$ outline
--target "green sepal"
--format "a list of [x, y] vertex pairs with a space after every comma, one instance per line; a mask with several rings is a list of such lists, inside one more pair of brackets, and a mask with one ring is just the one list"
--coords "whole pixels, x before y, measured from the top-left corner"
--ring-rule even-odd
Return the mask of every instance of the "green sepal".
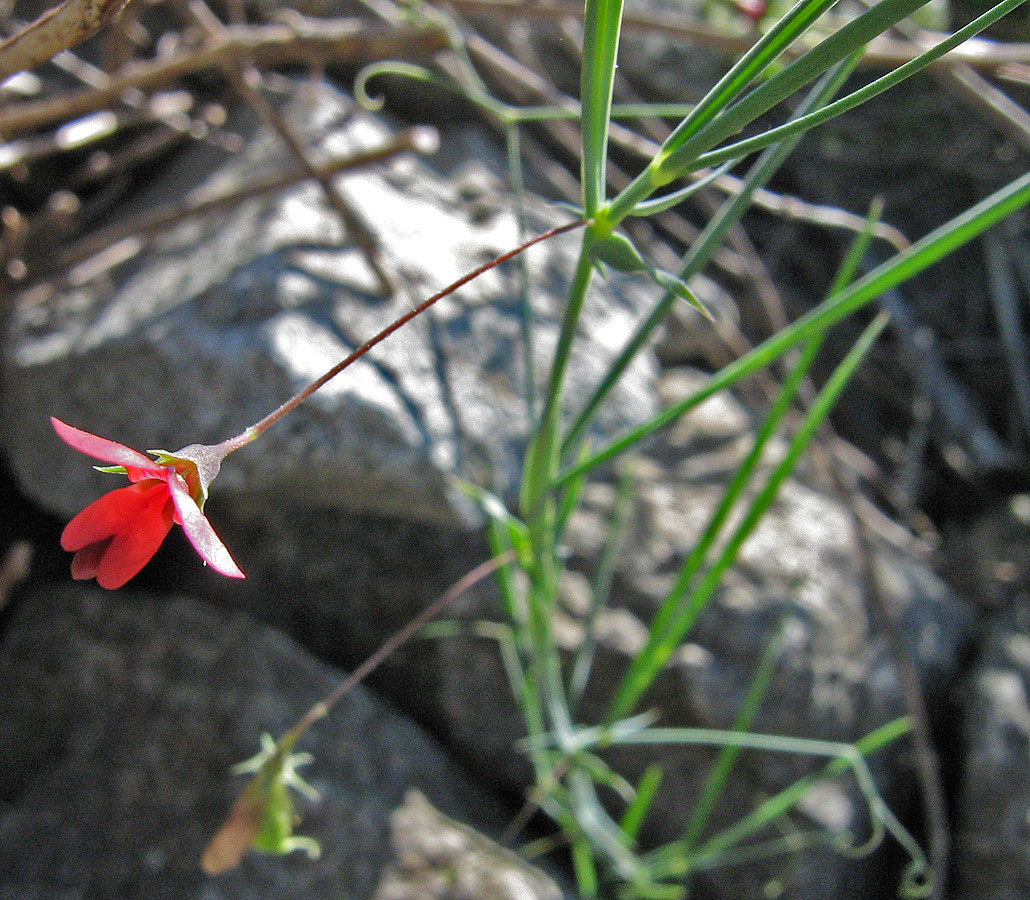
[[311, 762], [313, 758], [310, 753], [292, 753], [291, 748], [296, 736], [291, 733], [277, 744], [268, 733], [261, 736], [262, 750], [250, 759], [233, 767], [233, 773], [256, 772], [252, 783], [260, 816], [260, 825], [252, 843], [254, 849], [268, 854], [285, 855], [295, 850], [303, 850], [312, 858], [317, 858], [321, 851], [320, 845], [313, 838], [294, 834], [293, 830], [300, 818], [295, 812], [291, 788], [313, 800], [318, 799], [318, 793], [298, 775], [297, 768]]
[[112, 474], [127, 475], [128, 474], [127, 469], [123, 466], [93, 466], [92, 468], [97, 471], [108, 474]]
[[649, 272], [650, 268], [635, 246], [625, 235], [613, 233], [594, 239], [591, 243], [591, 250], [596, 261], [606, 264], [619, 271], [631, 273], [636, 272]]
[[650, 273], [655, 282], [668, 291], [685, 300], [709, 321], [715, 321], [712, 315], [690, 288], [686, 281], [671, 273], [658, 269], [653, 269]]
[[210, 484], [218, 474], [224, 451], [215, 446], [193, 444], [174, 452], [157, 449], [147, 451], [162, 466], [171, 466], [185, 480], [191, 495], [202, 511], [208, 496]]

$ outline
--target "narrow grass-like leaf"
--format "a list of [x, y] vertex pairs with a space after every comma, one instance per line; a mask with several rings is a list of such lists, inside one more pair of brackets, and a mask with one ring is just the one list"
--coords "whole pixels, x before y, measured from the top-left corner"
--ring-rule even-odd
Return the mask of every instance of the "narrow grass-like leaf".
[[[710, 771], [694, 808], [683, 838], [683, 844], [689, 850], [696, 846], [721, 795], [741, 751], [740, 747], [724, 746]], [[737, 714], [732, 725], [732, 731], [745, 732], [750, 730], [770, 686], [776, 663], [783, 650], [783, 628], [786, 623], [782, 623], [767, 645], [740, 709]]]
[[586, 0], [584, 19], [584, 34], [581, 79], [582, 131], [582, 174], [583, 208], [588, 218], [605, 201], [608, 136], [612, 97], [622, 18], [622, 0]]
[[645, 647], [637, 654], [624, 675], [611, 703], [608, 718], [613, 721], [624, 716], [648, 687], [659, 669], [664, 665], [679, 639], [670, 640], [670, 634], [684, 634], [707, 601], [707, 597], [689, 595], [690, 588], [705, 562], [737, 502], [750, 483], [767, 444], [791, 406], [801, 383], [815, 359], [821, 340], [817, 337], [809, 341], [801, 357], [789, 375], [756, 435], [751, 449], [727, 485], [704, 531], [681, 566], [674, 584], [652, 621]]
[[657, 764], [651, 764], [644, 771], [637, 786], [635, 796], [624, 812], [620, 820], [620, 827], [629, 841], [635, 842], [648, 812], [655, 797], [663, 776], [663, 768]]
[[664, 195], [643, 201], [634, 207], [630, 215], [637, 217], [644, 217], [654, 215], [672, 209], [717, 180], [732, 169], [737, 160], [730, 160], [713, 169], [702, 177], [681, 188]]
[[[649, 167], [653, 169], [651, 181], [659, 187], [695, 169], [698, 156], [735, 134], [832, 67], [862, 49], [871, 40], [923, 6], [928, 0], [881, 0], [877, 4], [827, 37], [823, 41], [764, 82], [667, 155], [657, 157]], [[614, 226], [636, 203], [627, 206], [621, 195], [612, 202], [607, 214]]]
[[[537, 411], [534, 342], [534, 315], [530, 298], [531, 282], [528, 257], [521, 253], [516, 260], [519, 282], [519, 311], [520, 333], [522, 341], [524, 374], [523, 381], [527, 420], [531, 426], [535, 425]], [[527, 232], [523, 180], [521, 147], [519, 126], [514, 122], [504, 126], [508, 170], [520, 243], [524, 240]]]
[[888, 321], [882, 313], [862, 334], [821, 391], [792, 440], [785, 455], [772, 472], [763, 488], [751, 502], [744, 517], [722, 549], [718, 558], [709, 568], [700, 582], [686, 598], [697, 554], [693, 553], [679, 575], [676, 585], [652, 625], [645, 650], [636, 656], [623, 678], [608, 715], [614, 720], [630, 709], [672, 655], [734, 561], [740, 548], [772, 503], [781, 484], [794, 469], [802, 453], [843, 389], [851, 375]]
[[720, 390], [767, 366], [790, 348], [857, 311], [883, 293], [912, 277], [979, 235], [986, 229], [1030, 202], [1030, 172], [1018, 178], [890, 259], [844, 290], [833, 296], [743, 356], [723, 368], [702, 388], [689, 397], [672, 405], [645, 423], [570, 467], [558, 478], [561, 482], [612, 458], [693, 408]]
[[579, 896], [587, 900], [597, 897], [599, 892], [599, 882], [597, 870], [594, 861], [594, 853], [590, 843], [583, 838], [573, 835], [570, 849]]
[[679, 148], [722, 112], [757, 76], [771, 64], [807, 29], [825, 12], [835, 4], [838, 0], [802, 0], [772, 25], [768, 32], [745, 53], [666, 139], [660, 151], [638, 177], [626, 187], [602, 214], [610, 231], [640, 202], [647, 199], [656, 189], [669, 181], [657, 182], [656, 178], [664, 160], [676, 154]]
[[[850, 769], [867, 800], [877, 827], [885, 827], [910, 850], [910, 837], [883, 803], [864, 758], [896, 740], [910, 730], [909, 720], [902, 717], [884, 725], [850, 745], [793, 738], [730, 732], [704, 734], [703, 742], [720, 743], [731, 736], [740, 746], [833, 757], [820, 772], [800, 779], [761, 804], [753, 811], [705, 843], [695, 854], [681, 842], [675, 842], [658, 849], [646, 858], [647, 867], [653, 879], [681, 877], [698, 868], [708, 867], [722, 858], [727, 851], [788, 812], [819, 782], [838, 777]], [[678, 736], [693, 744], [697, 742], [687, 729], [652, 729], [655, 733], [667, 730], [667, 739], [674, 741]], [[630, 741], [639, 744], [647, 738], [648, 732], [644, 732]]]
[[806, 132], [868, 101], [928, 67], [948, 52], [985, 29], [1026, 2], [1026, 0], [1004, 0], [931, 48], [874, 81], [819, 110], [748, 138], [699, 155], [692, 162], [689, 168], [704, 168], [735, 160], [789, 137]]
[[[684, 258], [679, 273], [680, 280], [685, 282], [705, 268], [731, 228], [738, 223], [749, 207], [755, 192], [765, 186], [793, 150], [800, 138], [796, 136], [779, 145], [768, 149], [755, 162], [742, 181], [741, 189], [735, 197], [729, 199], [709, 221]], [[637, 354], [667, 315], [676, 299], [676, 293], [667, 291], [630, 338], [576, 418], [566, 436], [562, 451], [565, 456], [579, 441], [605, 399]], [[857, 60], [856, 56], [822, 79], [800, 105], [795, 115], [802, 116], [828, 102], [842, 86]]]
[[596, 851], [600, 851], [616, 869], [623, 880], [632, 880], [641, 867], [636, 854], [628, 847], [625, 835], [603, 807], [596, 794], [594, 780], [588, 774], [588, 769], [575, 765], [569, 774], [570, 798], [577, 822], [590, 839]]
[[589, 679], [597, 643], [596, 627], [600, 613], [606, 607], [619, 556], [626, 536], [628, 515], [632, 502], [632, 491], [633, 479], [630, 471], [624, 471], [619, 479], [611, 519], [608, 525], [606, 539], [592, 584], [590, 604], [583, 621], [584, 634], [573, 661], [569, 682], [568, 694], [570, 707], [574, 709], [578, 706]]

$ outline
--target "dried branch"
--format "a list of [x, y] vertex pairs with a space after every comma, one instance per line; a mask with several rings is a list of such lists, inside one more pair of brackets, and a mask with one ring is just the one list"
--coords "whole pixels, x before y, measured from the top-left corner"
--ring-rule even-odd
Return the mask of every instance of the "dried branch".
[[[95, 232], [69, 248], [57, 259], [55, 267], [59, 271], [94, 258], [127, 239], [138, 239], [165, 229], [186, 219], [231, 207], [249, 199], [277, 193], [287, 187], [307, 180], [310, 176], [303, 167], [297, 166], [252, 179], [229, 191], [195, 194]], [[401, 132], [383, 144], [364, 152], [342, 157], [318, 167], [317, 177], [327, 177], [383, 161], [395, 155], [406, 152], [425, 152], [435, 147], [435, 131], [423, 127], [415, 127]]]
[[[346, 232], [359, 248], [369, 267], [377, 278], [383, 296], [389, 296], [395, 291], [391, 279], [380, 263], [380, 254], [377, 240], [358, 212], [352, 208], [328, 175], [322, 173], [306, 146], [279, 112], [259, 90], [261, 75], [250, 59], [226, 54], [223, 58], [222, 69], [237, 90], [257, 113], [265, 126], [275, 131], [308, 176], [319, 184], [328, 202], [340, 219]], [[190, 0], [187, 7], [213, 43], [225, 43], [226, 27], [202, 0]]]
[[12, 36], [0, 43], [0, 82], [20, 71], [33, 68], [47, 61], [60, 52], [81, 42], [96, 33], [103, 25], [121, 12], [132, 0], [66, 0], [62, 4], [50, 10]]
[[[692, 43], [735, 55], [746, 52], [755, 41], [746, 35], [734, 36], [702, 23], [686, 22], [679, 16], [625, 12], [622, 27], [624, 32], [661, 34], [680, 43]], [[565, 19], [583, 19], [583, 6], [565, 2], [537, 2], [533, 0], [448, 0], [448, 6], [464, 14], [475, 16], [491, 15], [508, 20], [514, 17], [550, 21], [561, 21]], [[991, 70], [1004, 65], [1030, 65], [1030, 43], [1010, 43], [975, 37], [950, 52], [933, 64], [934, 68], [947, 68], [957, 63], [964, 63], [977, 69]], [[924, 30], [918, 39], [912, 40], [880, 36], [869, 43], [860, 65], [869, 68], [895, 67], [909, 61], [940, 43], [948, 35]], [[796, 51], [787, 51], [787, 58], [798, 55], [806, 49], [799, 46]]]
[[297, 16], [287, 25], [251, 26], [226, 26], [223, 39], [200, 48], [181, 51], [169, 57], [135, 64], [113, 77], [105, 87], [58, 95], [44, 100], [18, 103], [0, 109], [0, 134], [6, 139], [58, 122], [62, 122], [105, 108], [118, 101], [128, 89], [146, 90], [166, 85], [192, 73], [219, 67], [226, 55], [247, 55], [259, 66], [330, 60], [343, 63], [410, 54], [414, 51], [430, 53], [447, 47], [446, 36], [441, 28], [380, 26], [354, 19], [311, 21]]

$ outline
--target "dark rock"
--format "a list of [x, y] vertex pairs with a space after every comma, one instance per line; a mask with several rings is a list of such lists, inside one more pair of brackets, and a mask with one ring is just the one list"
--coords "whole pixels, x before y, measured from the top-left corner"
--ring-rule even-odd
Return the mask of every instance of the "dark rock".
[[239, 869], [210, 880], [199, 869], [199, 856], [245, 782], [228, 773], [231, 765], [255, 754], [262, 731], [279, 735], [311, 704], [326, 695], [343, 676], [314, 660], [287, 639], [237, 613], [219, 613], [184, 599], [165, 600], [79, 588], [38, 588], [23, 597], [0, 647], [0, 739], [5, 761], [0, 770], [0, 897], [48, 900], [59, 897], [186, 898], [358, 898], [371, 896], [388, 855], [388, 817], [410, 788], [419, 787], [450, 814], [481, 823], [501, 820], [498, 802], [469, 782], [430, 737], [360, 687], [303, 738], [300, 747], [316, 757], [301, 773], [322, 795], [318, 803], [301, 802], [303, 818], [299, 831], [321, 841], [322, 858], [247, 856]]
[[955, 900], [1015, 900], [1030, 894], [1030, 665], [1030, 558], [1026, 553], [1030, 534], [1030, 504], [1022, 494], [1005, 507], [988, 511], [969, 524], [961, 537], [962, 550], [955, 555], [969, 566], [962, 584], [976, 592], [972, 596], [995, 613], [985, 624], [980, 649], [961, 694], [963, 721], [960, 740], [948, 747], [957, 756], [960, 779], [955, 808]]

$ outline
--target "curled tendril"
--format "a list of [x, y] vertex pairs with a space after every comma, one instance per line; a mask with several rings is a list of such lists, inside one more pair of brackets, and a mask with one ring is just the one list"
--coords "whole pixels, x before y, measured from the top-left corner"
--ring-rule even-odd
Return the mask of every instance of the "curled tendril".
[[382, 61], [367, 65], [359, 72], [355, 80], [353, 91], [354, 97], [361, 106], [371, 111], [380, 111], [386, 102], [382, 95], [372, 96], [368, 90], [368, 82], [376, 76], [386, 74], [403, 76], [420, 82], [453, 90], [453, 85], [421, 66], [399, 61]]

